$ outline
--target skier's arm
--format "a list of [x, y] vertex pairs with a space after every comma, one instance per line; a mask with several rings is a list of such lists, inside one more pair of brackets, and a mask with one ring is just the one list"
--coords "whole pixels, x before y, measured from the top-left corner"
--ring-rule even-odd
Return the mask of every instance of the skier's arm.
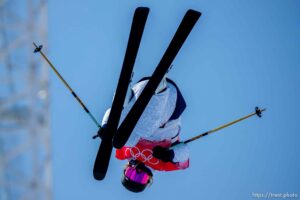
[[155, 147], [153, 150], [153, 156], [157, 158], [166, 162], [182, 163], [188, 161], [189, 159], [189, 153], [187, 145], [183, 143], [180, 143], [170, 148], [164, 148], [160, 146]]
[[101, 137], [99, 138], [104, 139], [104, 130], [106, 127], [110, 112], [111, 109], [109, 108], [105, 113], [102, 120], [101, 126], [98, 131], [97, 134], [98, 135], [93, 136], [93, 140], [94, 139], [98, 137]]
[[103, 126], [106, 125], [110, 114], [111, 108], [107, 109], [107, 110], [104, 115], [102, 121], [101, 125]]
[[189, 150], [187, 144], [181, 143], [179, 143], [179, 144], [175, 146], [172, 148], [174, 152], [174, 157], [172, 161], [176, 163], [177, 162], [186, 162], [189, 158]]

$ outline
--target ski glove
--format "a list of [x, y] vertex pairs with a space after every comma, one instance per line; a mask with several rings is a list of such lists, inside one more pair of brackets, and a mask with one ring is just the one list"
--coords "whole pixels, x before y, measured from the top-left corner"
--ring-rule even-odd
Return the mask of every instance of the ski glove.
[[174, 157], [174, 151], [169, 149], [170, 148], [166, 148], [159, 146], [157, 146], [153, 148], [153, 156], [156, 158], [161, 160], [165, 162], [172, 162]]
[[94, 138], [92, 139], [97, 139], [95, 138], [100, 137], [103, 141], [104, 137], [103, 139], [104, 133], [103, 135], [104, 131], [105, 127], [106, 129], [106, 124], [102, 125], [101, 129], [100, 127], [96, 135], [92, 137]]

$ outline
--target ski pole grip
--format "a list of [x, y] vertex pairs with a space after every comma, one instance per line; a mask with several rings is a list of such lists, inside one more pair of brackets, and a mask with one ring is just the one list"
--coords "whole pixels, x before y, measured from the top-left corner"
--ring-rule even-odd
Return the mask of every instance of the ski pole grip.
[[264, 111], [258, 108], [260, 107], [255, 107], [255, 112], [257, 116], [261, 118], [262, 116], [262, 111]]
[[36, 48], [35, 47], [34, 53], [40, 52], [43, 47], [43, 45], [39, 45], [38, 47], [35, 43], [33, 43]]
[[98, 136], [99, 138], [98, 134], [95, 134], [92, 138], [92, 139], [96, 139]]

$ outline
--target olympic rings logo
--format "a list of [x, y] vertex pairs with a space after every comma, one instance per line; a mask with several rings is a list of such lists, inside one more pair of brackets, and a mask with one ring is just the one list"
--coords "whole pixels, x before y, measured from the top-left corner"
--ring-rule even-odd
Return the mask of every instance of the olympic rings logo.
[[[145, 163], [146, 162], [150, 163], [148, 164], [157, 165], [159, 162], [159, 160], [152, 156], [153, 152], [153, 151], [149, 149], [145, 149], [142, 151], [137, 147], [133, 147], [129, 148], [126, 148], [125, 153], [125, 155], [129, 155], [133, 158], [132, 159], [136, 160], [139, 157], [143, 159], [141, 161]], [[128, 153], [129, 150], [129, 154]]]

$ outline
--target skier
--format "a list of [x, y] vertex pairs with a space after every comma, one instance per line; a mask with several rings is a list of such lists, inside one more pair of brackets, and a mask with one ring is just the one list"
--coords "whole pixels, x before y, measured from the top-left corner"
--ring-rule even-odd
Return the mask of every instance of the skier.
[[[170, 171], [184, 169], [189, 166], [189, 152], [186, 144], [179, 144], [179, 135], [181, 127], [180, 121], [180, 117], [186, 106], [184, 99], [179, 89], [176, 84], [165, 76], [156, 90], [154, 94], [124, 147], [116, 150], [116, 158], [123, 160], [127, 159], [128, 161], [123, 172], [122, 184], [129, 190], [133, 192], [142, 192], [150, 182], [151, 184], [153, 175], [149, 168], [160, 171]], [[124, 104], [122, 114], [120, 120], [120, 124], [122, 122], [143, 90], [149, 79], [147, 76], [133, 86], [127, 93], [126, 100]], [[102, 128], [99, 132], [100, 137], [103, 137], [103, 128], [104, 130], [110, 113], [110, 109], [108, 109], [105, 114], [102, 121]], [[177, 144], [176, 146], [172, 147], [173, 144]]]

